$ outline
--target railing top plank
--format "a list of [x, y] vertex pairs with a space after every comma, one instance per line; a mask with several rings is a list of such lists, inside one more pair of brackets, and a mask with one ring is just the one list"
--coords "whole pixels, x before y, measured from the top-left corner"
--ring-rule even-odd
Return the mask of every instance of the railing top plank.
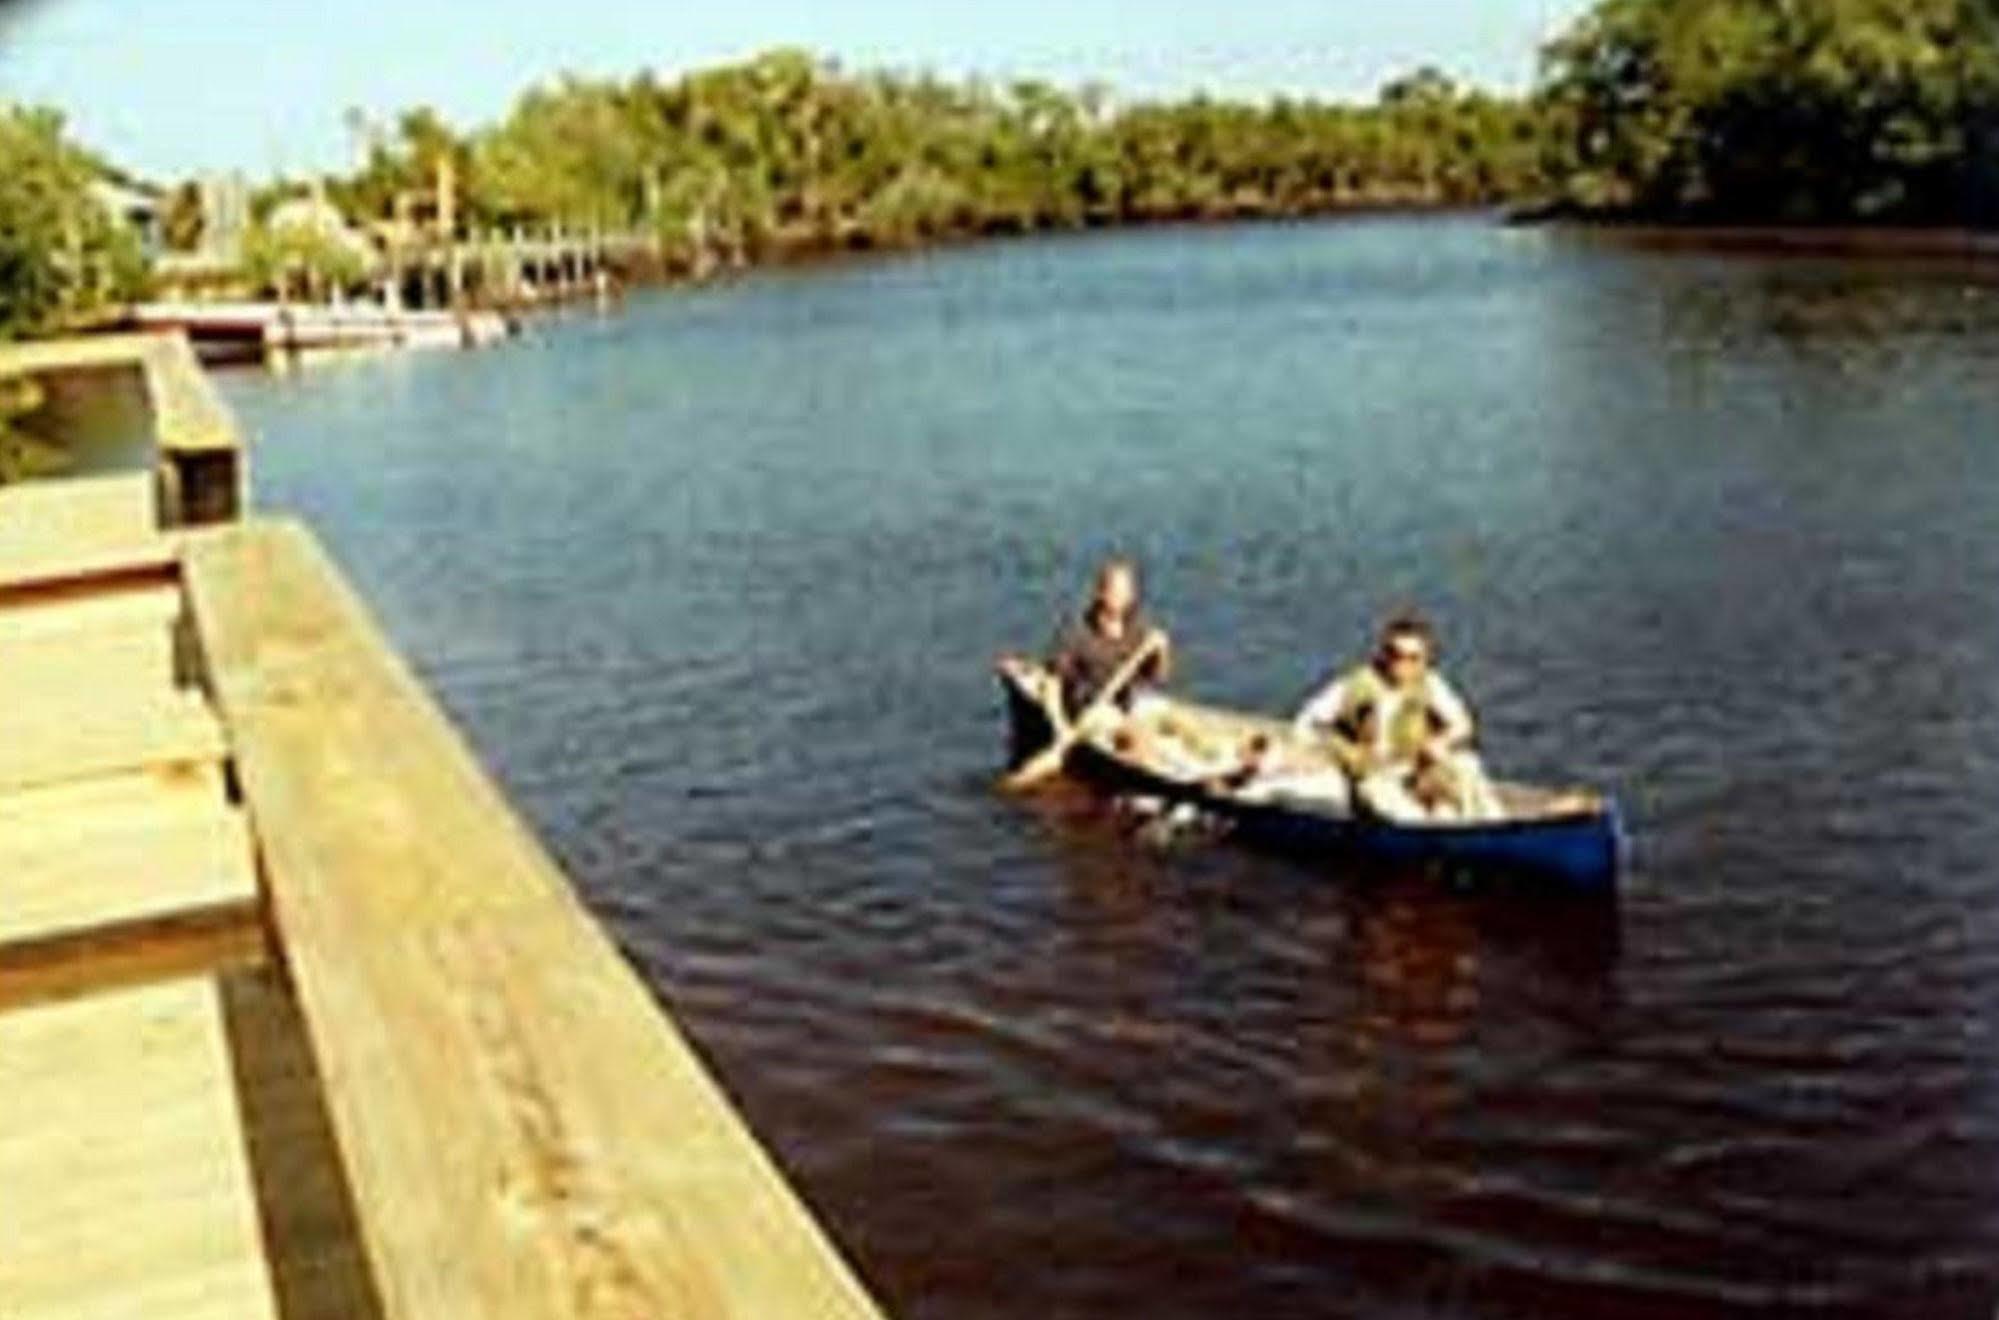
[[165, 453], [227, 452], [241, 448], [240, 435], [228, 410], [201, 369], [185, 337], [179, 334], [117, 334], [0, 344], [0, 378], [51, 371], [131, 366], [142, 370], [154, 415], [158, 447]]
[[241, 438], [233, 417], [201, 368], [184, 334], [146, 336], [152, 343], [146, 359], [147, 381], [155, 413], [159, 448], [165, 453], [229, 453], [241, 449]]
[[289, 524], [247, 524], [191, 536], [186, 559], [187, 587], [265, 863], [273, 921], [325, 1077], [326, 1098], [385, 1312], [393, 1320], [446, 1316], [869, 1319], [874, 1305], [673, 1027], [304, 531]]

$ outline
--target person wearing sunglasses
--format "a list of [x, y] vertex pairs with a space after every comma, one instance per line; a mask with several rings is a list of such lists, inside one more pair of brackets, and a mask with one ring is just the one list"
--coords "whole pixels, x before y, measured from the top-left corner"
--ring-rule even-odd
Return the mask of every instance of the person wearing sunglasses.
[[1355, 794], [1366, 809], [1392, 821], [1489, 820], [1502, 811], [1474, 747], [1475, 723], [1465, 702], [1436, 668], [1436, 636], [1427, 621], [1415, 614], [1400, 614], [1386, 622], [1370, 660], [1340, 676], [1305, 703], [1293, 721], [1301, 736], [1325, 741], [1353, 783]]

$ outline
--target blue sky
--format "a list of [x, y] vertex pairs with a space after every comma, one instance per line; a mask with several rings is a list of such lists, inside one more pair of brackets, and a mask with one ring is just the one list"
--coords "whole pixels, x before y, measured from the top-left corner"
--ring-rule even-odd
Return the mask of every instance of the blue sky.
[[1531, 79], [1538, 44], [1586, 6], [1586, 0], [1028, 0], [973, 4], [915, 0], [725, 0], [699, 4], [666, 0], [412, 0], [367, 6], [334, 0], [0, 0], [0, 100], [49, 103], [66, 111], [77, 137], [138, 172], [167, 180], [205, 169], [242, 168], [253, 175], [345, 167], [354, 155], [342, 114], [351, 105], [377, 114], [428, 102], [462, 128], [501, 117], [519, 90], [564, 70], [623, 77], [648, 66], [671, 73], [785, 44], [810, 48], [852, 66], [1107, 83], [1124, 95], [1182, 94], [1198, 89], [1253, 98], [1280, 92], [1335, 98], [1365, 97], [1392, 75], [1426, 61], [1488, 86], [1518, 88]]

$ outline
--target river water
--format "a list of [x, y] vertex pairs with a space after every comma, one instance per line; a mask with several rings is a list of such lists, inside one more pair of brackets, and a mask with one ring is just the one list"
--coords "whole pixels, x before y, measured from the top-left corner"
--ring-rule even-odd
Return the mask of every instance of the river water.
[[[1006, 244], [751, 278], [548, 319], [500, 349], [223, 379], [251, 431], [258, 503], [309, 518], [894, 1314], [913, 1318], [1430, 1316], [1989, 1315], [1999, 1284], [1999, 528], [1999, 279], [1961, 268], [1653, 252], [1458, 218], [1166, 231]], [[1136, 553], [1194, 693], [1281, 710], [1361, 649], [1382, 611], [1411, 602], [1431, 613], [1499, 771], [1608, 787], [1630, 817], [1635, 854], [1617, 904], [1559, 904], [1139, 836], [1078, 794], [1018, 802], [992, 791], [1002, 738], [992, 655], [1041, 643], [1101, 553]]]

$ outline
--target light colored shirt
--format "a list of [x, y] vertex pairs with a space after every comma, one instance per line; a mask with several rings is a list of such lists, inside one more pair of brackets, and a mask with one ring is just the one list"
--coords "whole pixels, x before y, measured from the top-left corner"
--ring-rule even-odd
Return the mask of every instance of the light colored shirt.
[[[1448, 743], [1470, 742], [1475, 726], [1465, 702], [1437, 670], [1430, 670], [1417, 691], [1404, 692], [1375, 677], [1375, 684], [1381, 692], [1381, 705], [1371, 723], [1371, 739], [1366, 750], [1376, 758], [1390, 755], [1390, 736], [1407, 701], [1421, 700], [1442, 726], [1440, 737]], [[1301, 734], [1323, 738], [1332, 735], [1355, 687], [1369, 671], [1364, 667], [1346, 673], [1310, 698], [1294, 717], [1293, 728]]]

